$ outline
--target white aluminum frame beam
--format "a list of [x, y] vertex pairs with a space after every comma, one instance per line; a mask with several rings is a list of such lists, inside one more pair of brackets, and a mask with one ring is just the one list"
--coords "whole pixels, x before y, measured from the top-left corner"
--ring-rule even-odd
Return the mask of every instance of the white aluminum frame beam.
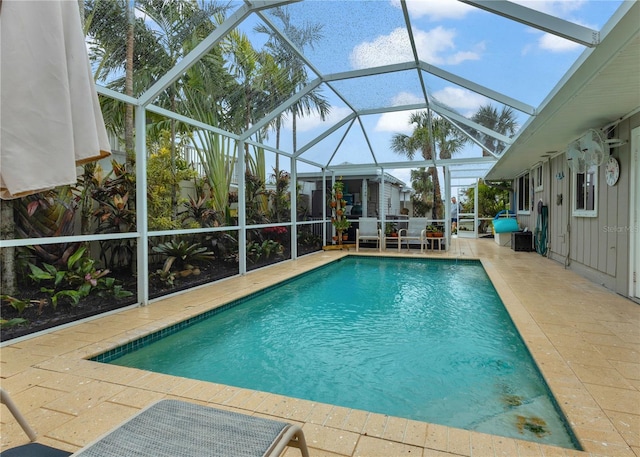
[[356, 117], [356, 113], [351, 113], [340, 121], [332, 126], [332, 127], [326, 130], [320, 135], [314, 139], [310, 141], [302, 147], [297, 150], [294, 157], [298, 157], [315, 145], [350, 121], [353, 121]]
[[[327, 167], [327, 169], [334, 171], [346, 170], [355, 171], [369, 171], [373, 169], [383, 168], [386, 169], [400, 169], [422, 167], [430, 167], [435, 166], [433, 161], [420, 160], [418, 161], [390, 162], [380, 162], [377, 167], [373, 164], [343, 164]], [[472, 164], [494, 164], [497, 160], [492, 157], [477, 157], [475, 158], [466, 158], [452, 159], [436, 160], [435, 163], [436, 166], [450, 166]]]
[[509, 145], [514, 141], [511, 138], [496, 132], [470, 120], [454, 112], [447, 109], [436, 104], [432, 104], [431, 109], [444, 117], [450, 118], [475, 130], [479, 131]]
[[505, 0], [457, 0], [461, 2], [535, 28], [580, 44], [589, 47], [596, 47], [600, 42], [600, 35], [599, 31], [591, 29], [527, 7]]
[[425, 62], [421, 61], [419, 66], [422, 70], [435, 76], [450, 82], [503, 104], [530, 115], [536, 115], [536, 109], [530, 105], [481, 85], [465, 78], [456, 75], [452, 73]]

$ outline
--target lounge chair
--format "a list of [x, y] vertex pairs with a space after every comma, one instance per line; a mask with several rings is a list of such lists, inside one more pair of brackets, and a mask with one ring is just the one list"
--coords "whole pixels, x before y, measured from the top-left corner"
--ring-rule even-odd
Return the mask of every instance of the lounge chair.
[[[301, 427], [296, 425], [219, 409], [183, 401], [166, 399], [155, 402], [109, 432], [76, 452], [73, 456], [96, 457], [150, 456], [157, 457], [276, 457], [282, 454], [286, 446], [298, 447], [303, 457], [310, 457]], [[47, 447], [36, 442], [2, 452], [2, 457], [10, 455], [16, 457], [32, 456], [36, 457], [69, 455], [70, 453]], [[33, 441], [37, 437], [3, 390], [2, 398], [21, 425]]]
[[298, 447], [303, 457], [310, 457], [301, 427], [296, 425], [177, 400], [164, 399], [154, 403], [94, 442], [77, 451], [73, 456], [90, 457], [120, 457], [130, 455], [146, 455], [156, 457], [230, 457], [273, 457], [280, 456], [286, 446]]
[[417, 218], [413, 217], [408, 219], [408, 225], [406, 229], [400, 229], [398, 233], [398, 252], [400, 252], [403, 240], [407, 245], [407, 249], [409, 249], [409, 242], [417, 240], [420, 244], [420, 252], [423, 253], [426, 243], [426, 228], [428, 224], [428, 218]]
[[356, 230], [356, 252], [358, 252], [360, 240], [367, 241], [376, 240], [376, 246], [380, 252], [382, 248], [382, 231], [378, 227], [378, 223], [376, 218], [368, 217], [360, 217], [358, 227]]

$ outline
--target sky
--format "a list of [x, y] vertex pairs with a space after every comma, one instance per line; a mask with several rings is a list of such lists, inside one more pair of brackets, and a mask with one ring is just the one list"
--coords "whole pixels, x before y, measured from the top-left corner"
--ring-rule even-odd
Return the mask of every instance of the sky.
[[[585, 50], [584, 46], [479, 9], [455, 0], [406, 0], [419, 60], [537, 108]], [[322, 76], [414, 61], [400, 0], [306, 0], [286, 5], [294, 26], [321, 25], [322, 38], [303, 50], [311, 65], [307, 70], [310, 80]], [[297, 120], [297, 149], [301, 149], [355, 110], [370, 109], [425, 102], [416, 70], [360, 78], [346, 79], [321, 85], [321, 93], [331, 104], [330, 113], [324, 121], [314, 114]], [[400, 111], [364, 116], [351, 126], [347, 124], [303, 153], [302, 158], [318, 163], [334, 165], [344, 163], [369, 164], [376, 160], [383, 163], [403, 161], [404, 157], [392, 151], [390, 145], [394, 134], [411, 134], [413, 127], [408, 123], [411, 112]], [[515, 0], [520, 5], [599, 31], [623, 2], [619, 0]], [[466, 117], [470, 117], [482, 106], [491, 104], [500, 110], [502, 105], [479, 94], [428, 73], [422, 72], [430, 99]], [[266, 38], [254, 31], [255, 25], [263, 21], [253, 13], [237, 28], [248, 36], [256, 49], [261, 49]], [[281, 135], [280, 150], [293, 151], [291, 119], [288, 118]], [[471, 143], [454, 156], [461, 158], [481, 157], [482, 153], [478, 146]], [[410, 185], [410, 168], [385, 170]], [[528, 115], [515, 110], [519, 127], [527, 123]], [[315, 167], [299, 162], [299, 172], [320, 171]], [[275, 165], [275, 154], [267, 152], [268, 170]], [[231, 12], [243, 5], [239, 0], [233, 0]], [[288, 159], [280, 159], [280, 168], [288, 170]], [[275, 133], [266, 142], [275, 148]], [[455, 180], [453, 184], [464, 184], [470, 180]], [[272, 19], [277, 26], [280, 20]]]
[[[455, 0], [415, 0], [407, 2], [419, 59], [438, 68], [470, 80], [535, 107], [541, 103], [584, 50], [583, 46], [481, 10]], [[354, 0], [350, 1], [312, 0], [288, 5], [294, 25], [323, 23], [323, 37], [313, 49], [305, 49], [305, 54], [317, 70], [324, 75], [413, 61], [399, 0]], [[358, 109], [374, 108], [423, 101], [415, 70], [409, 74], [396, 73], [374, 77], [336, 82], [331, 84]], [[526, 6], [599, 31], [622, 2], [611, 0], [547, 1], [516, 1]], [[371, 163], [372, 157], [360, 127], [357, 123], [342, 140], [346, 126], [302, 155], [308, 159], [325, 163], [339, 145], [339, 149], [331, 163]], [[409, 112], [403, 111], [362, 117], [367, 137], [377, 159], [382, 162], [399, 161], [402, 157], [390, 150], [391, 137], [398, 133], [410, 134], [413, 128], [408, 124]], [[425, 75], [427, 87], [432, 98], [467, 117], [489, 102], [500, 108], [500, 104], [491, 101], [480, 95], [436, 77]], [[333, 109], [324, 123], [317, 115], [297, 120], [298, 148], [303, 146], [350, 113], [351, 109], [336, 95], [325, 87], [322, 93], [328, 97]], [[482, 154], [477, 146], [469, 146], [455, 157], [477, 157]], [[290, 119], [284, 130], [280, 148], [291, 148]], [[389, 171], [409, 184], [409, 169]], [[529, 116], [517, 112], [520, 126], [525, 123]], [[313, 69], [309, 69], [311, 79], [316, 78]], [[308, 171], [305, 165], [299, 165], [300, 171]], [[250, 30], [248, 21], [243, 30]]]

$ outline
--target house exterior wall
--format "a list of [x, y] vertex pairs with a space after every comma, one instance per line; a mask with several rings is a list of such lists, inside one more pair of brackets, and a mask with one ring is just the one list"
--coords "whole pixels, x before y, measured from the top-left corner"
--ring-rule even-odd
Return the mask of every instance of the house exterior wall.
[[629, 296], [630, 230], [623, 229], [631, 226], [629, 212], [631, 185], [630, 175], [631, 165], [631, 129], [640, 126], [640, 113], [617, 124], [613, 136], [627, 143], [611, 149], [611, 155], [617, 158], [620, 164], [620, 178], [615, 186], [607, 186], [604, 166], [598, 167], [597, 210], [597, 217], [576, 217], [572, 215], [573, 178], [564, 154], [554, 157], [543, 164], [543, 191], [533, 193], [533, 211], [528, 215], [518, 215], [518, 221], [521, 227], [529, 226], [534, 231], [537, 217], [537, 202], [541, 199], [549, 209], [548, 234], [549, 250], [547, 254], [550, 258], [563, 264], [582, 275], [624, 296]]

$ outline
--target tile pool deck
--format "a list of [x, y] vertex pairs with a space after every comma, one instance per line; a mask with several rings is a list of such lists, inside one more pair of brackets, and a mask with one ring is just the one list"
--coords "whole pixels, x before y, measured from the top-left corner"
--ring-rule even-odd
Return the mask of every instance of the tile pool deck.
[[[77, 450], [154, 401], [163, 398], [175, 398], [245, 413], [295, 422], [302, 426], [312, 457], [349, 456], [376, 457], [414, 456], [431, 457], [460, 456], [486, 457], [510, 456], [602, 456], [617, 457], [640, 456], [640, 306], [534, 253], [516, 252], [486, 239], [455, 239], [449, 253], [429, 253], [425, 256], [480, 259], [586, 453], [372, 413], [239, 388], [92, 362], [86, 359], [347, 254], [346, 250], [320, 252], [159, 301], [145, 307], [136, 307], [0, 347], [0, 381], [39, 435], [38, 442], [70, 451]], [[28, 439], [3, 404], [0, 413], [0, 451], [26, 443]], [[301, 455], [295, 448], [284, 453], [286, 457]], [[425, 257], [414, 250], [402, 256]], [[372, 250], [360, 250], [361, 255], [378, 255]], [[398, 255], [394, 249], [384, 255]]]

